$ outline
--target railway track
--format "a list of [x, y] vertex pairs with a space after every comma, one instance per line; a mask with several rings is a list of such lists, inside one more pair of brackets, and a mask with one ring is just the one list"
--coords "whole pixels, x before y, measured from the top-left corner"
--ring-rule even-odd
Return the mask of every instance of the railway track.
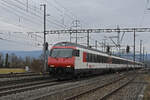
[[93, 100], [91, 99], [98, 100], [106, 100], [107, 98], [108, 97], [120, 89], [127, 85], [134, 80], [135, 76], [133, 77], [128, 77], [128, 75], [126, 76], [124, 76], [118, 79], [112, 81], [101, 86], [85, 91], [78, 94], [75, 94], [72, 96], [65, 98], [65, 100]]
[[[76, 96], [85, 92], [85, 90], [90, 90], [88, 89], [94, 88], [100, 85], [103, 86], [102, 85], [102, 84], [110, 82], [110, 81], [113, 82], [112, 80], [118, 79], [118, 77], [121, 81], [120, 77], [123, 78], [124, 76], [124, 74], [116, 74], [112, 75], [108, 75], [100, 76], [98, 78], [96, 77], [93, 79], [89, 79], [77, 81], [69, 83], [69, 82], [67, 83], [71, 85], [69, 86], [68, 84], [68, 87], [62, 85], [60, 86], [64, 88], [58, 89], [56, 87], [54, 91], [52, 88], [52, 92], [50, 89], [47, 93], [39, 95], [38, 96], [29, 98], [31, 100], [50, 100], [48, 99], [55, 100], [77, 100], [79, 99], [74, 96]], [[81, 99], [84, 100], [94, 100], [92, 99]], [[97, 85], [98, 83], [99, 85]], [[82, 90], [82, 93], [81, 92]]]
[[42, 80], [49, 79], [52, 78], [47, 74], [43, 75], [41, 74], [37, 74], [35, 75], [34, 73], [33, 77], [30, 73], [29, 76], [27, 73], [26, 75], [22, 75], [20, 76], [19, 74], [19, 77], [12, 77], [4, 78], [0, 78], [0, 87], [3, 86], [15, 84], [27, 82], [35, 81], [40, 80], [38, 81]]
[[[34, 76], [41, 75], [40, 73], [28, 72], [26, 73], [19, 73], [5, 74], [0, 74], [0, 78], [7, 78], [20, 77], [30, 76]], [[48, 74], [47, 72], [46, 74]]]
[[16, 93], [18, 93], [30, 90], [37, 89], [44, 87], [51, 86], [59, 84], [62, 84], [55, 79], [51, 79], [53, 80], [44, 80], [33, 82], [29, 82], [24, 84], [20, 83], [21, 84], [12, 85], [8, 86], [0, 87], [0, 96], [4, 96]]
[[27, 82], [41, 80], [43, 80], [51, 78], [48, 73], [40, 74], [41, 73], [28, 72], [26, 73], [22, 73], [8, 74], [0, 74], [0, 87], [3, 86], [15, 84]]
[[134, 78], [132, 78], [126, 81], [126, 82], [115, 88], [111, 91], [110, 91], [100, 98], [99, 100], [105, 100], [112, 95], [121, 89], [126, 86], [134, 80]]
[[[48, 99], [55, 100], [97, 100], [105, 100], [108, 98], [116, 92], [130, 83], [135, 78], [135, 74], [134, 77], [132, 71], [131, 73], [123, 74], [125, 73], [110, 75], [102, 76], [89, 79], [74, 80], [60, 81], [62, 82], [50, 79], [52, 80], [44, 80], [26, 83], [24, 84], [11, 85], [11, 86], [0, 87], [0, 96], [2, 97], [0, 100], [6, 99], [7, 100], [13, 96], [20, 96], [18, 97], [13, 97], [13, 99], [11, 100], [19, 100], [22, 98], [22, 100], [27, 100], [25, 99], [34, 100], [50, 100]], [[20, 95], [25, 95], [25, 97], [23, 99], [22, 96]]]

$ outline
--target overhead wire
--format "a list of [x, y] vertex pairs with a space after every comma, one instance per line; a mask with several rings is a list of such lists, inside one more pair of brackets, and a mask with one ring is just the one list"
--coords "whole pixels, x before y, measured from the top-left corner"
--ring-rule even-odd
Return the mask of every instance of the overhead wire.
[[[33, 27], [25, 28], [29, 26], [25, 25], [17, 24], [13, 22], [13, 23], [14, 24], [10, 23], [9, 19], [7, 22], [5, 18], [5, 20], [3, 19], [2, 21], [11, 25], [17, 26], [18, 28], [21, 27], [25, 29], [26, 29], [30, 30], [28, 29], [33, 30]], [[26, 19], [26, 21], [32, 22], [29, 20], [25, 18], [27, 17], [23, 17], [23, 19]], [[10, 9], [4, 9], [8, 12], [11, 12]], [[17, 13], [13, 12], [16, 16], [20, 17]], [[1, 7], [2, 7], [2, 6], [1, 5]], [[20, 27], [20, 25], [21, 25], [21, 26]]]
[[[27, 10], [23, 9], [23, 8], [16, 5], [14, 3], [11, 3], [7, 1], [2, 0], [3, 2], [5, 2], [5, 6], [7, 4], [7, 7], [10, 7], [15, 10], [14, 11], [16, 11], [19, 12], [20, 14], [25, 14], [26, 15], [27, 13], [23, 12]], [[39, 16], [34, 13], [31, 12], [32, 15], [36, 16], [36, 17], [34, 17], [30, 15], [28, 16], [31, 19], [30, 17], [37, 18], [37, 17], [41, 17], [41, 16]], [[21, 10], [15, 9], [12, 7], [19, 8]], [[3, 3], [4, 4], [4, 3]], [[9, 6], [10, 5], [10, 6]], [[41, 20], [40, 21], [41, 21]], [[37, 21], [36, 21], [37, 22]]]
[[6, 39], [1, 39], [0, 37], [0, 40], [9, 42], [10, 43], [22, 44], [27, 46], [30, 47], [34, 47], [38, 48], [42, 48], [42, 46], [40, 47], [40, 45], [38, 44], [34, 45], [29, 43], [20, 42], [12, 40]]
[[149, 0], [147, 0], [146, 3], [143, 13], [142, 17], [140, 21], [139, 26], [141, 26], [144, 20], [146, 12], [148, 8], [149, 2]]
[[[15, 13], [16, 16], [20, 16], [19, 15]], [[10, 11], [10, 9], [7, 9], [7, 11]], [[36, 35], [36, 37], [39, 37], [39, 35]], [[8, 6], [4, 4], [2, 4], [6, 6]], [[31, 19], [30, 21], [32, 21]], [[6, 7], [6, 8], [7, 8], [8, 7]], [[31, 36], [32, 36], [32, 35], [31, 34]], [[18, 38], [18, 37], [17, 36], [17, 38]], [[20, 38], [20, 37], [19, 36], [19, 38]], [[38, 42], [39, 42], [39, 41], [38, 40]], [[41, 41], [40, 40], [40, 42], [41, 42]]]
[[[58, 12], [59, 10], [59, 12], [64, 14], [69, 18], [73, 20], [74, 20], [74, 17], [70, 16], [69, 13], [65, 12], [65, 14], [64, 11], [70, 11], [68, 10], [59, 3], [58, 2], [53, 0], [55, 3], [56, 4], [62, 8], [64, 9], [61, 9], [59, 8], [53, 4], [48, 0], [44, 0], [49, 4], [51, 4]], [[72, 15], [74, 16], [73, 13]], [[71, 14], [71, 13], [70, 12], [70, 14]]]
[[[45, 0], [46, 2], [52, 5], [55, 9], [61, 13], [62, 13], [67, 17], [71, 19], [73, 21], [74, 20], [78, 20], [79, 18], [69, 10], [59, 3], [58, 1], [54, 0], [53, 0], [55, 4], [59, 6], [60, 7], [58, 7], [53, 4], [48, 0]], [[85, 23], [83, 24], [87, 25], [87, 23], [85, 24], [86, 23], [82, 21], [82, 23]], [[83, 26], [82, 24], [80, 25]], [[70, 28], [69, 26], [68, 28]]]
[[[37, 37], [43, 39], [40, 35], [32, 34], [30, 32], [30, 34], [33, 38], [33, 35], [36, 39]], [[14, 32], [12, 33], [16, 33], [18, 32]], [[17, 15], [17, 14], [16, 13], [16, 15]], [[23, 35], [23, 34], [22, 33], [22, 35]], [[17, 38], [18, 38], [18, 37], [17, 36]], [[23, 37], [23, 39], [24, 39], [24, 38]], [[39, 42], [39, 41], [38, 40], [38, 42]], [[41, 42], [41, 41], [40, 40], [40, 42]]]
[[[76, 17], [78, 16], [73, 13], [68, 9], [61, 4], [56, 0], [53, 0], [56, 4], [65, 10], [65, 15], [69, 17], [70, 19], [75, 20], [79, 20], [82, 22], [81, 26], [82, 28], [83, 24], [88, 25], [87, 23], [80, 19], [82, 18], [79, 19], [78, 17]], [[57, 8], [60, 10], [62, 9]], [[45, 0], [47, 1], [49, 0]]]
[[[5, 5], [6, 7], [4, 8], [8, 10], [6, 11], [10, 11], [8, 12], [13, 13], [19, 17], [21, 17], [27, 21], [33, 24], [34, 22], [35, 25], [42, 24], [37, 21], [33, 20], [30, 18], [28, 17], [30, 16], [27, 16], [25, 17], [26, 14], [10, 6], [5, 3], [2, 3], [3, 8]], [[30, 17], [32, 17], [31, 15]], [[10, 10], [10, 8], [11, 8], [11, 9]], [[24, 16], [23, 17], [23, 15], [24, 15]], [[33, 18], [34, 18], [34, 17], [33, 16]]]
[[[34, 7], [30, 6], [28, 6], [28, 8], [34, 9], [35, 8], [36, 10], [37, 8], [36, 12], [41, 15], [42, 15], [44, 11], [42, 10], [37, 10], [39, 9], [36, 7], [32, 8]], [[61, 24], [60, 25], [62, 24], [54, 17], [55, 16], [50, 15], [49, 16], [53, 18], [53, 20], [57, 22], [58, 23], [60, 23], [58, 24], [57, 25]], [[18, 0], [14, 0], [17, 2], [22, 5], [26, 7], [26, 5], [22, 2]], [[51, 23], [52, 22], [54, 24], [57, 24], [51, 21], [48, 19], [46, 20], [49, 21]], [[29, 14], [31, 11], [28, 11]], [[64, 24], [63, 27], [66, 27]]]
[[[26, 45], [38, 47], [38, 46], [42, 46], [42, 43], [41, 45], [38, 41], [38, 43], [34, 42], [35, 43], [31, 42], [25, 41], [27, 42], [21, 41], [13, 40], [5, 38], [0, 38], [0, 39], [4, 41], [11, 42], [11, 43], [14, 42], [18, 44], [18, 43], [21, 44], [25, 44]], [[38, 45], [36, 46], [34, 45]]]
[[[7, 1], [2, 0], [4, 3], [5, 1], [5, 3], [20, 9], [21, 10], [25, 12], [22, 12], [17, 10], [17, 12], [19, 12], [26, 15], [27, 14], [25, 8], [24, 10], [21, 6], [20, 8], [19, 6], [14, 4]], [[32, 12], [29, 13], [31, 14], [30, 17], [33, 17], [34, 15], [35, 18], [33, 19], [37, 18], [42, 19], [44, 18], [41, 16], [39, 16], [43, 14], [37, 15], [39, 14], [36, 14]], [[64, 26], [60, 24], [54, 22], [47, 19], [47, 21], [48, 21], [53, 24], [57, 26], [65, 28], [64, 27]], [[12, 7], [10, 8], [14, 9], [15, 12], [16, 10], [17, 9], [15, 9]], [[42, 20], [37, 20], [40, 21], [42, 22]], [[31, 16], [32, 14], [33, 16]], [[7, 6], [8, 6], [8, 5], [7, 4]], [[28, 16], [28, 17], [29, 17], [30, 16]], [[31, 19], [32, 18], [30, 18], [30, 19]], [[40, 24], [41, 24], [41, 23], [40, 22]]]
[[[38, 21], [34, 21], [38, 19], [36, 18], [41, 19], [42, 19], [43, 15], [42, 16], [43, 10], [41, 10], [41, 11], [37, 9], [36, 12], [36, 13], [32, 10], [27, 13], [25, 8], [22, 8], [26, 6], [24, 3], [18, 0], [14, 0], [14, 2], [11, 1], [10, 3], [10, 1], [0, 0], [3, 1], [3, 7], [5, 7], [5, 9], [8, 9], [6, 10], [12, 13], [13, 12], [16, 16], [20, 18], [21, 17], [26, 20], [32, 24], [38, 24], [38, 25], [42, 23], [42, 21], [39, 22], [39, 19]], [[48, 19], [47, 21], [57, 26], [61, 27], [66, 28], [67, 26], [61, 23], [54, 23], [57, 21], [58, 22], [60, 21], [55, 20], [55, 22], [52, 22]], [[15, 1], [19, 3], [18, 4], [22, 4], [21, 5], [17, 5], [15, 2], [14, 4]], [[67, 17], [70, 17], [72, 19], [75, 17], [69, 16]], [[30, 7], [33, 8], [33, 6], [28, 6], [30, 9]], [[54, 16], [50, 15], [50, 16], [54, 18]], [[58, 10], [62, 11], [63, 10], [57, 9]], [[67, 12], [66, 8], [62, 8], [65, 9]], [[21, 15], [26, 15], [24, 16]], [[30, 16], [29, 14], [30, 12]], [[16, 8], [18, 9], [15, 9]]]
[[[13, 37], [12, 39], [15, 38], [16, 41], [17, 39], [25, 40], [25, 41], [34, 41], [34, 42], [36, 41], [36, 42], [42, 42], [42, 41], [40, 41], [41, 38], [43, 40], [43, 38], [42, 37], [35, 34], [30, 33], [30, 34], [27, 35], [27, 34], [24, 34], [20, 32], [19, 34], [17, 31], [16, 33], [15, 32], [0, 32], [4, 34], [0, 36], [7, 36], [8, 38], [10, 38], [10, 36]], [[15, 33], [15, 34], [14, 33]], [[18, 34], [17, 33], [18, 33]]]

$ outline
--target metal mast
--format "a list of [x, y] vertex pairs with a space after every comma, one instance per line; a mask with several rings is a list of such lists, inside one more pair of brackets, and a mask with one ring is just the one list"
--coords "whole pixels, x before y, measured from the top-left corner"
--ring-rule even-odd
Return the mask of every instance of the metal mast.
[[47, 65], [46, 62], [47, 64], [46, 59], [46, 4], [44, 4], [40, 5], [44, 7], [44, 43], [43, 47], [44, 55], [44, 71], [45, 73], [47, 69]]

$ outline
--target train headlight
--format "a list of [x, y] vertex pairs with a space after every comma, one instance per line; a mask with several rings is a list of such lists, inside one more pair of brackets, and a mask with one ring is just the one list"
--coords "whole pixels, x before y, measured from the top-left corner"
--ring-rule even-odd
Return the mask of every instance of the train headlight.
[[72, 66], [65, 66], [69, 68], [70, 67]]
[[50, 67], [56, 67], [54, 65], [50, 65]]

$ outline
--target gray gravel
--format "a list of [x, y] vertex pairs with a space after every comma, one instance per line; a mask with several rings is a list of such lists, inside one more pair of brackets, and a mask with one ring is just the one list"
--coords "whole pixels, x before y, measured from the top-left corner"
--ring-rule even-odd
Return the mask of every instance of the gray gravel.
[[20, 80], [31, 79], [36, 78], [49, 77], [48, 75], [44, 76], [43, 75], [40, 75], [36, 76], [30, 76], [18, 77], [6, 78], [0, 78], [0, 83], [2, 83], [8, 81], [15, 81]]
[[140, 76], [138, 77], [131, 83], [125, 87], [121, 89], [108, 98], [106, 99], [109, 100], [138, 100], [139, 98], [140, 95], [141, 97], [141, 92], [142, 92], [144, 87], [145, 87], [146, 84], [142, 77], [143, 76]]
[[[47, 95], [52, 94], [59, 91], [62, 92], [60, 91], [65, 91], [65, 90], [76, 86], [76, 87], [89, 85], [90, 84], [94, 84], [99, 83], [100, 85], [102, 81], [105, 80], [111, 80], [115, 79], [118, 75], [119, 74], [114, 74], [116, 75], [112, 75], [102, 76], [98, 77], [87, 80], [73, 82], [69, 82], [64, 84], [48, 87], [37, 89], [29, 91], [27, 91], [23, 92], [10, 95], [6, 96], [0, 97], [0, 100], [30, 100], [31, 98], [35, 98], [42, 95]], [[81, 90], [77, 88], [79, 90], [75, 91], [77, 92]], [[65, 93], [64, 96], [66, 96]], [[57, 100], [59, 100], [58, 98]]]

